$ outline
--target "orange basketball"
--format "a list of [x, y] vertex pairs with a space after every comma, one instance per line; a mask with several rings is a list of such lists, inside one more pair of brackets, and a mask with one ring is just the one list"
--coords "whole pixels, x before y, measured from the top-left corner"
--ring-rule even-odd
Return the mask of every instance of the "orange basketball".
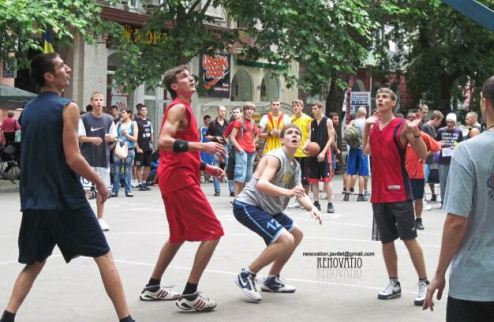
[[321, 149], [320, 148], [319, 144], [315, 142], [311, 142], [307, 144], [306, 149], [308, 155], [313, 157], [318, 155]]

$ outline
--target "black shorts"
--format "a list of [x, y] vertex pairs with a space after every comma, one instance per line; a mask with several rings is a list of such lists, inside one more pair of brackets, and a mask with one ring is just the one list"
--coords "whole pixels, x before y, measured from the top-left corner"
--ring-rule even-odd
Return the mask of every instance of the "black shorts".
[[308, 182], [310, 183], [327, 182], [331, 181], [332, 165], [331, 160], [325, 160], [322, 162], [318, 162], [316, 157], [308, 157]]
[[134, 164], [135, 166], [139, 166], [150, 167], [151, 165], [152, 155], [153, 151], [151, 150], [147, 151], [143, 151], [143, 153], [137, 153], [137, 151], [135, 155]]
[[67, 264], [72, 259], [78, 256], [99, 257], [108, 253], [110, 249], [93, 211], [89, 205], [86, 207], [75, 210], [25, 210], [22, 215], [21, 225], [18, 238], [19, 252], [19, 262], [25, 264], [33, 264], [35, 261], [42, 262], [51, 255], [56, 244], [58, 246]]
[[309, 184], [308, 180], [309, 168], [309, 161], [308, 163], [309, 158], [307, 157], [295, 157], [295, 159], [299, 162], [301, 169], [301, 182], [303, 186], [308, 186]]
[[410, 179], [411, 186], [412, 190], [413, 199], [415, 200], [419, 200], [423, 199], [424, 195], [425, 181], [425, 179]]
[[381, 240], [384, 243], [388, 243], [397, 239], [398, 237], [403, 240], [408, 240], [415, 239], [417, 236], [415, 225], [415, 219], [413, 205], [412, 201], [404, 201], [406, 202], [383, 203], [372, 203], [374, 220], [377, 227], [378, 236], [377, 240]]
[[483, 302], [462, 300], [456, 299], [449, 296], [447, 304], [446, 321], [449, 322], [490, 322], [494, 321], [494, 301], [487, 302]]

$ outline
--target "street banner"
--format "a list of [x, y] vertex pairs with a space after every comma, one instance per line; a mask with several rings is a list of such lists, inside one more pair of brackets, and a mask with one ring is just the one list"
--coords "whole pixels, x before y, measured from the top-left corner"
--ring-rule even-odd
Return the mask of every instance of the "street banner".
[[212, 56], [208, 55], [202, 55], [200, 61], [200, 78], [203, 84], [203, 89], [206, 90], [206, 96], [228, 98], [230, 97], [230, 84], [231, 64], [230, 62], [231, 54], [216, 53]]

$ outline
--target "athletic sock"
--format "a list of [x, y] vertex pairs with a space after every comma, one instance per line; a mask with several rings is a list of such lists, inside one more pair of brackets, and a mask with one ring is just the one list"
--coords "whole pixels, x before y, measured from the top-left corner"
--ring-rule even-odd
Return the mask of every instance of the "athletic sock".
[[12, 313], [6, 310], [3, 313], [2, 318], [1, 316], [0, 322], [14, 322], [15, 320], [15, 313]]
[[398, 277], [389, 277], [389, 280], [393, 282], [398, 283], [399, 282]]
[[416, 222], [418, 223], [422, 223], [422, 218], [418, 217], [417, 219], [416, 217]]
[[152, 292], [155, 292], [159, 290], [161, 281], [160, 279], [156, 279], [150, 278], [150, 279], [147, 285], [146, 286], [147, 289]]
[[121, 322], [135, 322], [135, 321], [131, 316], [131, 315], [128, 316], [119, 320]]
[[194, 299], [199, 295], [195, 292], [197, 292], [197, 289], [198, 285], [187, 282], [187, 283], [183, 292], [184, 297], [189, 300], [192, 300]]
[[421, 278], [419, 278], [419, 282], [424, 282], [428, 283], [429, 282], [427, 278], [425, 277]]

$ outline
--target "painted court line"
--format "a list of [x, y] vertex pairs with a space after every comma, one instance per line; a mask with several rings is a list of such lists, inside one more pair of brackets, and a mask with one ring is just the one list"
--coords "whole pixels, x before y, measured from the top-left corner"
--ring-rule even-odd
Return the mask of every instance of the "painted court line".
[[[290, 281], [303, 283], [310, 284], [330, 286], [351, 288], [364, 289], [376, 291], [381, 291], [383, 287], [379, 287], [367, 285], [359, 285], [344, 283], [339, 283], [320, 281], [310, 280], [306, 279], [290, 278], [286, 278], [286, 280]], [[156, 264], [135, 261], [119, 260], [115, 260], [116, 263], [125, 264], [136, 265], [141, 266], [152, 267]], [[223, 275], [236, 276], [239, 272], [233, 272], [220, 270], [206, 269], [204, 272], [206, 273]], [[190, 271], [192, 267], [178, 266], [171, 266], [172, 269]], [[402, 293], [416, 294], [416, 291], [410, 291], [402, 289]]]

